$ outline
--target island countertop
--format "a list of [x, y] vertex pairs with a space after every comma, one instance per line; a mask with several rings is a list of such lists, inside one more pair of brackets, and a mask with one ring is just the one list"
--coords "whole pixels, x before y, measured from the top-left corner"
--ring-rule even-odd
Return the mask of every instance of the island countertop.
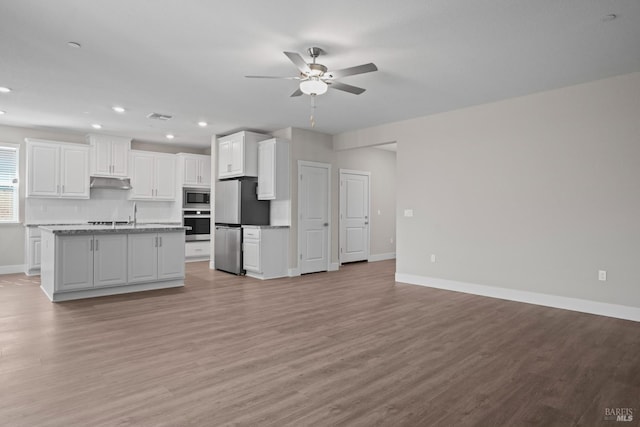
[[191, 229], [191, 227], [179, 225], [165, 224], [135, 224], [114, 225], [98, 225], [83, 224], [79, 225], [53, 225], [39, 226], [43, 231], [47, 231], [57, 235], [90, 234], [125, 233], [140, 233], [161, 232], [182, 231]]

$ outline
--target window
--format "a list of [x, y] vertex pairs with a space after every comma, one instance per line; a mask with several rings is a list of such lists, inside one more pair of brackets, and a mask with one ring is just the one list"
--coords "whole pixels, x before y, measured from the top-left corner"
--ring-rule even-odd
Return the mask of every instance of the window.
[[18, 199], [19, 195], [18, 182], [18, 162], [19, 146], [11, 144], [0, 144], [0, 223], [13, 223], [18, 222]]

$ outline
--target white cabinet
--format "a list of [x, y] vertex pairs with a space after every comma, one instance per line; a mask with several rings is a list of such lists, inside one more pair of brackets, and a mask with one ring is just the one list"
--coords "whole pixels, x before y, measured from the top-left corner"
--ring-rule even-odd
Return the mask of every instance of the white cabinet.
[[187, 262], [202, 261], [210, 259], [211, 251], [211, 241], [187, 241], [185, 244], [185, 257]]
[[25, 258], [26, 264], [25, 275], [36, 275], [40, 273], [41, 261], [41, 233], [38, 227], [32, 226], [27, 226], [25, 236]]
[[274, 138], [259, 142], [258, 147], [258, 193], [257, 195], [259, 200], [284, 200], [289, 199], [289, 173], [290, 169], [289, 160], [289, 142]]
[[167, 232], [169, 233], [134, 233], [129, 235], [128, 244], [129, 259], [128, 264], [128, 283], [140, 283], [160, 280], [179, 279], [184, 277], [184, 264], [185, 248], [184, 233]]
[[221, 179], [246, 176], [254, 177], [258, 177], [258, 158], [257, 146], [258, 142], [271, 138], [270, 136], [244, 131], [224, 137], [221, 137], [218, 141], [218, 178]]
[[175, 155], [131, 150], [131, 157], [132, 190], [130, 192], [130, 199], [139, 200], [171, 201], [175, 199], [176, 188], [175, 184], [176, 166], [176, 160]]
[[106, 135], [90, 134], [86, 137], [91, 147], [91, 176], [121, 177], [129, 177], [129, 153], [131, 145], [131, 139], [122, 137]]
[[243, 269], [246, 270], [246, 275], [254, 278], [265, 279], [284, 277], [288, 275], [288, 243], [289, 229], [285, 227], [256, 227], [243, 227]]
[[127, 236], [122, 234], [94, 235], [94, 287], [111, 286], [125, 284], [127, 281]]
[[71, 144], [45, 140], [27, 139], [27, 197], [62, 198], [88, 199], [90, 194], [89, 179], [89, 147], [81, 144]]
[[58, 262], [60, 266], [58, 271], [59, 279], [56, 284], [56, 291], [69, 291], [99, 287], [119, 285], [125, 284], [127, 280], [126, 270], [127, 260], [127, 242], [125, 234], [107, 234], [103, 235], [73, 235], [60, 237], [58, 242], [59, 256]]
[[180, 186], [209, 188], [211, 185], [211, 156], [183, 153], [179, 153], [178, 156], [180, 163], [179, 167], [181, 179]]

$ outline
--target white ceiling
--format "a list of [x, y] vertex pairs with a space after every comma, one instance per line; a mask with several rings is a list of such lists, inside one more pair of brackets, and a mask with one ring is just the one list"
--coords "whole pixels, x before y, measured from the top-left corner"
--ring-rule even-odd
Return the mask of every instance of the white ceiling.
[[[10, 94], [0, 94], [0, 124], [92, 133], [91, 123], [103, 124], [101, 132], [129, 136], [142, 141], [167, 142], [164, 136], [168, 131], [177, 135], [173, 143], [206, 147], [212, 134], [222, 135], [241, 129], [269, 131], [290, 126], [310, 128], [310, 97], [289, 98], [296, 87], [296, 81], [245, 79], [244, 75], [296, 75], [296, 70], [282, 51], [304, 52], [309, 46], [319, 46], [328, 53], [319, 60], [332, 70], [374, 61], [380, 71], [345, 78], [340, 81], [368, 89], [360, 96], [332, 90], [317, 99], [315, 130], [332, 134], [633, 72], [640, 71], [640, 0], [466, 0], [340, 1], [304, 2], [287, 0], [226, 2], [195, 0], [170, 1], [92, 0], [0, 0], [0, 85], [14, 89]], [[174, 116], [169, 122], [150, 121], [145, 116], [153, 111]], [[113, 105], [122, 105], [129, 111], [121, 116], [110, 110]], [[83, 44], [81, 50], [68, 47], [69, 40]], [[205, 130], [195, 125], [200, 119], [211, 123]], [[616, 13], [619, 18], [604, 23], [603, 16]]]

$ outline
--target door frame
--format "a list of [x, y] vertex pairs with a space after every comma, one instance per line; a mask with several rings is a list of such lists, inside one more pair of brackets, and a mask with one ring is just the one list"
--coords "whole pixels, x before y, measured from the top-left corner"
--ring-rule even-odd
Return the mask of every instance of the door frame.
[[300, 275], [301, 269], [300, 260], [303, 236], [303, 235], [300, 225], [301, 206], [303, 198], [302, 187], [300, 184], [302, 167], [306, 166], [323, 168], [327, 170], [327, 190], [328, 194], [327, 201], [327, 218], [328, 222], [327, 233], [327, 262], [326, 271], [331, 271], [331, 257], [332, 235], [331, 197], [331, 177], [332, 165], [328, 163], [324, 163], [300, 160], [298, 160], [297, 168], [298, 198], [297, 217], [296, 221], [297, 225], [297, 247], [296, 262], [298, 273]]
[[339, 264], [342, 265], [342, 250], [345, 238], [342, 225], [343, 219], [343, 211], [342, 198], [344, 190], [343, 184], [343, 177], [345, 174], [358, 175], [364, 175], [368, 177], [368, 186], [367, 190], [368, 204], [368, 223], [369, 227], [367, 227], [367, 257], [366, 261], [368, 262], [371, 254], [371, 211], [371, 172], [367, 171], [363, 171], [346, 169], [339, 169], [339, 212], [338, 217], [339, 225], [338, 223], [339, 237], [339, 250], [338, 252]]

